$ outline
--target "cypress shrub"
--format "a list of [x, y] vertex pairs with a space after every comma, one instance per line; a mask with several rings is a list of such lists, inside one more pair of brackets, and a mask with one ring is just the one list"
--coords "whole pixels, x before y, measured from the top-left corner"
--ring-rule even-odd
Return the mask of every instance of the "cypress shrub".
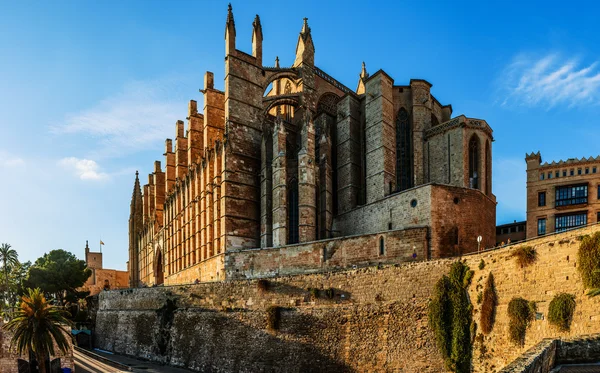
[[468, 266], [461, 261], [453, 263], [448, 276], [443, 276], [435, 285], [433, 297], [429, 306], [429, 324], [435, 334], [437, 345], [444, 359], [446, 368], [454, 372], [461, 373], [470, 372], [472, 351], [471, 340], [472, 307], [468, 297], [467, 289], [473, 276], [473, 271], [469, 270]]
[[494, 281], [494, 277], [492, 273], [490, 273], [487, 279], [484, 290], [480, 318], [480, 323], [481, 329], [484, 334], [488, 334], [492, 331], [495, 319], [496, 308], [497, 304], [497, 296]]

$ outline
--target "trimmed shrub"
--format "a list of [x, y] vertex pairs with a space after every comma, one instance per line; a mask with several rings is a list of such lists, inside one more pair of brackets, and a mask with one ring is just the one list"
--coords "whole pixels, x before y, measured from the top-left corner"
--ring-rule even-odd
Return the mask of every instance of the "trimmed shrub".
[[481, 305], [480, 323], [481, 329], [484, 334], [488, 334], [492, 331], [495, 319], [496, 308], [497, 304], [497, 296], [494, 281], [494, 277], [492, 273], [490, 273], [487, 279], [483, 294], [482, 307]]
[[309, 288], [307, 289], [311, 295], [313, 299], [317, 299], [319, 297], [319, 293], [320, 293], [318, 288]]
[[434, 332], [438, 348], [443, 356], [447, 370], [459, 373], [465, 373], [470, 372], [472, 352], [471, 340], [472, 306], [468, 297], [467, 288], [474, 273], [461, 261], [453, 263], [448, 276], [443, 276], [436, 284], [433, 296], [429, 306], [429, 325]]
[[536, 253], [535, 249], [530, 246], [521, 246], [516, 248], [512, 255], [516, 260], [517, 264], [523, 267], [530, 265], [534, 263], [537, 257], [537, 253]]
[[519, 297], [515, 297], [508, 303], [508, 315], [510, 320], [509, 333], [509, 339], [513, 342], [521, 346], [524, 345], [526, 331], [528, 327], [534, 319], [535, 317], [536, 308], [535, 303], [531, 302]]
[[480, 269], [478, 270], [483, 270], [485, 266], [485, 263], [483, 259], [481, 259], [481, 260], [478, 267]]
[[574, 295], [565, 293], [562, 293], [555, 296], [549, 305], [548, 316], [548, 321], [562, 331], [568, 331], [572, 320], [576, 304]]
[[581, 241], [578, 252], [578, 260], [579, 262], [577, 267], [582, 279], [584, 286], [589, 289], [592, 288], [600, 288], [600, 232], [596, 232], [591, 236], [585, 236]]
[[272, 331], [274, 330], [278, 330], [280, 326], [280, 318], [281, 308], [278, 306], [269, 306], [266, 311], [267, 313], [267, 329]]

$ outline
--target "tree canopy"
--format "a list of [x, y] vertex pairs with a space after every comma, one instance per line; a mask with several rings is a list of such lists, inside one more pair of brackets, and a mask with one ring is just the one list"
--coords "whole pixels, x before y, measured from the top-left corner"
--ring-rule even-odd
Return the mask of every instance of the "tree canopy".
[[25, 283], [26, 287], [33, 288], [40, 288], [46, 295], [51, 295], [63, 304], [67, 301], [72, 303], [90, 294], [87, 292], [80, 292], [76, 289], [81, 287], [91, 275], [91, 271], [86, 265], [85, 261], [77, 259], [75, 255], [59, 248], [58, 250], [53, 250], [36, 260], [29, 270], [28, 278]]

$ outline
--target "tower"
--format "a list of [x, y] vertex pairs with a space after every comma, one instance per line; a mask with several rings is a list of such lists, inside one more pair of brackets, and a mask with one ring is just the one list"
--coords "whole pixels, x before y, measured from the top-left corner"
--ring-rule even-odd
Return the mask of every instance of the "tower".
[[[130, 208], [129, 229], [129, 287], [137, 287], [139, 283], [139, 267], [138, 244], [138, 237], [142, 230], [143, 222], [142, 195], [139, 180], [139, 174], [136, 170], [136, 175]], [[86, 247], [86, 253], [88, 250]]]

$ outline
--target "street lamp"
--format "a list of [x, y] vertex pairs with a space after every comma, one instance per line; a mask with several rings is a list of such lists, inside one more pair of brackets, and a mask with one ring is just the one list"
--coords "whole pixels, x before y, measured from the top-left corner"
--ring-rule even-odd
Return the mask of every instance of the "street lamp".
[[478, 248], [478, 253], [480, 250], [480, 245], [482, 240], [482, 236], [480, 234], [477, 238]]

